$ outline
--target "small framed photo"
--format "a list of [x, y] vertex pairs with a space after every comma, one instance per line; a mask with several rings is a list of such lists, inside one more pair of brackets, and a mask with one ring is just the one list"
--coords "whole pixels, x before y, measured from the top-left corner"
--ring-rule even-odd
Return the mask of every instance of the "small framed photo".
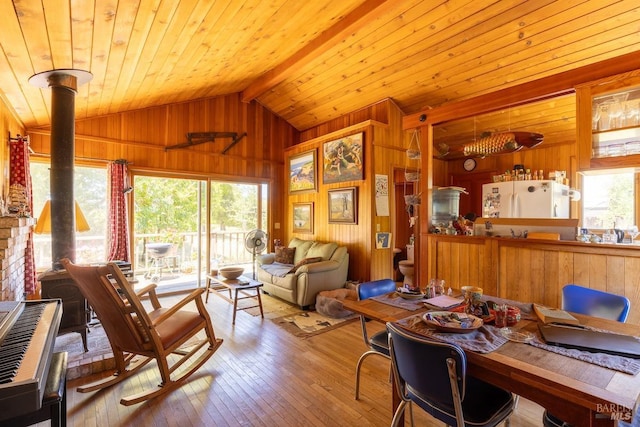
[[299, 193], [316, 191], [317, 187], [316, 158], [316, 149], [315, 149], [289, 157], [289, 193]]
[[293, 203], [293, 211], [292, 215], [293, 219], [293, 232], [300, 233], [313, 233], [314, 218], [313, 215], [313, 202], [305, 202], [303, 203]]
[[351, 187], [349, 188], [337, 189], [328, 191], [328, 223], [357, 224], [357, 187]]
[[376, 233], [376, 248], [379, 249], [389, 249], [391, 244], [391, 233], [385, 232], [380, 232]]

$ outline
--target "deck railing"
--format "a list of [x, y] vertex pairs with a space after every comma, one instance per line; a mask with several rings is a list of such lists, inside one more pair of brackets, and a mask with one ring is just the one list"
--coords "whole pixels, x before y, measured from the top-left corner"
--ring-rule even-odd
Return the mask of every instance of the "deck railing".
[[[239, 231], [218, 231], [210, 233], [211, 245], [211, 262], [216, 263], [220, 266], [252, 263], [252, 253], [245, 248], [245, 238], [248, 231], [241, 230]], [[170, 242], [174, 245], [171, 256], [177, 270], [193, 270], [198, 264], [198, 232], [186, 232], [173, 234]], [[76, 235], [76, 263], [103, 263], [106, 256], [106, 239], [102, 236], [88, 236]], [[136, 258], [132, 267], [137, 272], [143, 273], [149, 270], [152, 266], [146, 246], [149, 243], [168, 242], [165, 234], [136, 234], [132, 245]], [[36, 265], [39, 270], [45, 270], [51, 267], [51, 235], [37, 235], [34, 239]], [[201, 266], [206, 266], [204, 256], [204, 244]]]

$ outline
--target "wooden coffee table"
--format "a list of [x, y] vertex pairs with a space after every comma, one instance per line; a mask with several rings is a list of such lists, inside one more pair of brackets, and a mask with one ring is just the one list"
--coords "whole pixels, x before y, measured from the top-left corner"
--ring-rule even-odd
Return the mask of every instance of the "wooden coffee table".
[[[259, 282], [243, 276], [236, 279], [227, 279], [219, 275], [207, 275], [205, 304], [208, 302], [209, 292], [213, 291], [220, 297], [233, 304], [233, 317], [232, 324], [235, 324], [236, 315], [238, 310], [245, 310], [251, 308], [259, 307], [260, 311], [261, 317], [264, 318], [262, 303], [260, 293], [260, 288], [264, 285]], [[238, 307], [238, 300], [244, 299], [256, 299], [257, 303], [253, 305]], [[212, 290], [212, 284], [217, 288]], [[229, 296], [223, 294], [228, 291]]]

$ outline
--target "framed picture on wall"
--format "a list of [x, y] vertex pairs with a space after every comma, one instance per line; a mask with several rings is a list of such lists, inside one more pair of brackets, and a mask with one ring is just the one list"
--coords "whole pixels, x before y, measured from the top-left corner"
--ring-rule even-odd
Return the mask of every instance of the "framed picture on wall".
[[293, 219], [293, 232], [300, 233], [313, 233], [314, 218], [313, 217], [313, 202], [302, 202], [300, 203], [293, 203], [293, 211], [292, 215]]
[[338, 183], [348, 181], [363, 180], [363, 132], [328, 142], [323, 144], [323, 184]]
[[351, 187], [349, 188], [337, 189], [328, 191], [328, 223], [357, 224], [357, 187]]
[[289, 157], [289, 193], [296, 193], [316, 191], [317, 189], [316, 158], [316, 149], [315, 149]]
[[376, 233], [376, 248], [379, 249], [389, 249], [391, 244], [391, 233], [385, 232], [380, 232]]

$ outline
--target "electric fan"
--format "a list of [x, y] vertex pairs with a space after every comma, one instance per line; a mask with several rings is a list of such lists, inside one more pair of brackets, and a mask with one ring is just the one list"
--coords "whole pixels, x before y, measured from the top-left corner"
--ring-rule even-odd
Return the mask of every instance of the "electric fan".
[[253, 259], [253, 279], [256, 280], [255, 269], [256, 255], [260, 253], [266, 249], [267, 243], [267, 233], [259, 229], [254, 229], [247, 234], [245, 240], [245, 246], [248, 251], [252, 253]]

